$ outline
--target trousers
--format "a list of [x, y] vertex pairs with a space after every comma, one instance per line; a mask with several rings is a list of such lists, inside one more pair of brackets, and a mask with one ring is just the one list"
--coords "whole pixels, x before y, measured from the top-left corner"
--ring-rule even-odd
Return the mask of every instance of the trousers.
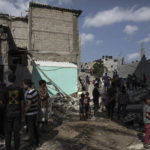
[[37, 115], [30, 115], [32, 116], [27, 116], [27, 125], [30, 138], [30, 142], [31, 146], [37, 146], [39, 143], [39, 134], [37, 122]]
[[149, 144], [150, 144], [150, 124], [146, 124], [145, 126], [146, 130], [145, 136], [144, 145]]
[[4, 137], [4, 109], [0, 107], [0, 137]]
[[6, 124], [5, 134], [6, 150], [11, 150], [11, 142], [12, 132], [14, 132], [14, 138], [15, 150], [19, 150], [20, 142], [20, 135], [21, 123], [21, 119], [20, 115], [16, 115], [14, 116], [6, 116], [5, 126]]

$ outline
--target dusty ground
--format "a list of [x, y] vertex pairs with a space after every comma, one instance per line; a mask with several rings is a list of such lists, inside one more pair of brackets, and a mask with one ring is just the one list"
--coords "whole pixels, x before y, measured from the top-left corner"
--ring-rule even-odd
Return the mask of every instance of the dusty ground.
[[133, 129], [129, 129], [117, 122], [106, 119], [106, 117], [105, 113], [99, 113], [98, 117], [91, 117], [93, 118], [87, 121], [79, 121], [77, 114], [70, 115], [69, 118], [58, 124], [57, 127], [46, 128], [44, 133], [43, 131], [41, 136], [42, 138], [42, 146], [37, 150], [126, 150], [130, 149], [135, 150], [143, 150], [143, 145], [139, 137], [139, 135], [141, 135], [141, 139], [143, 134], [138, 132]]

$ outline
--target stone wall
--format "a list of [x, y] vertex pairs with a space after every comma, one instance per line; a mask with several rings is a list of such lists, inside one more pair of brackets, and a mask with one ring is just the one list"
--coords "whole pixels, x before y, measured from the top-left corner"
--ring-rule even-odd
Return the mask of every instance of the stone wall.
[[53, 9], [43, 8], [30, 7], [29, 32], [30, 32], [29, 39], [29, 49], [33, 54], [33, 56], [40, 60], [61, 61], [66, 61], [70, 62], [77, 63], [78, 60], [80, 56], [79, 40], [78, 21], [78, 17], [73, 14], [75, 13], [57, 10]]

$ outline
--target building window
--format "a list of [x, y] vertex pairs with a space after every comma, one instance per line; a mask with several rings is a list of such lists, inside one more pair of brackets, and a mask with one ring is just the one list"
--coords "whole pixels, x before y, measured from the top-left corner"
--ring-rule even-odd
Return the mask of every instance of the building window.
[[113, 65], [110, 67], [113, 68]]

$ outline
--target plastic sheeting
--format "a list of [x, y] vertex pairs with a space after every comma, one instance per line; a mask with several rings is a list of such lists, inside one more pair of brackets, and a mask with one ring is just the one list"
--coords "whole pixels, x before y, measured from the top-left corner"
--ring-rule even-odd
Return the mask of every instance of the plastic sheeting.
[[[78, 85], [77, 66], [75, 65], [70, 63], [52, 62], [44, 62], [40, 61], [42, 62], [35, 62], [46, 75], [49, 78], [54, 82], [59, 89], [69, 95], [73, 93], [77, 92], [78, 88], [77, 83]], [[38, 66], [33, 66], [32, 77], [32, 81], [34, 82], [35, 86], [35, 88], [39, 88], [39, 80], [43, 79], [44, 80], [47, 82], [48, 91], [50, 96], [55, 95], [58, 93], [55, 89], [55, 87], [54, 87], [37, 67]]]

